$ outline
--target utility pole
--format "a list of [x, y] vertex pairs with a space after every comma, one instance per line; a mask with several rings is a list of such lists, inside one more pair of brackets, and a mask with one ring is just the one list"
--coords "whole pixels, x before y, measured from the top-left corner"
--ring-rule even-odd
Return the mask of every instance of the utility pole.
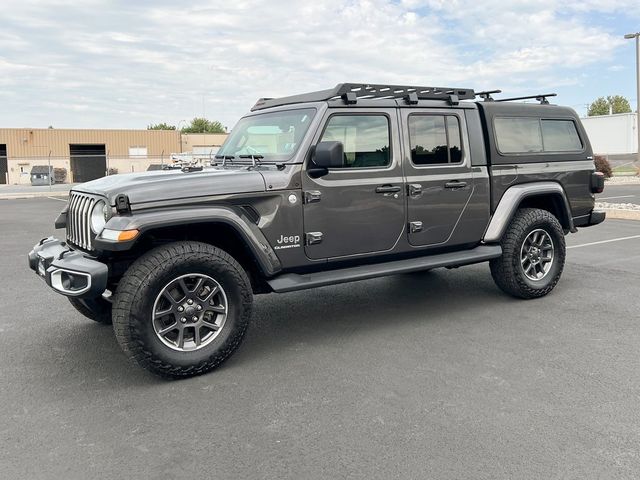
[[626, 39], [631, 39], [635, 38], [636, 48], [636, 85], [637, 89], [636, 96], [637, 103], [636, 120], [637, 148], [637, 162], [640, 167], [640, 32], [635, 32], [637, 33], [627, 34], [623, 37]]

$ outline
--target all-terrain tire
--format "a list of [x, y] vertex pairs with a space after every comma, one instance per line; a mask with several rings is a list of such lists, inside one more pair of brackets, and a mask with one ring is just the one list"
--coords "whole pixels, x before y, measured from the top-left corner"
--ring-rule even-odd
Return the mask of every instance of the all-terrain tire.
[[[220, 365], [238, 348], [244, 336], [251, 317], [253, 296], [250, 282], [246, 273], [236, 260], [224, 251], [208, 244], [190, 241], [180, 241], [156, 248], [146, 253], [133, 263], [118, 284], [113, 305], [113, 325], [117, 340], [127, 356], [144, 368], [160, 376], [170, 378], [188, 377], [205, 373]], [[224, 324], [212, 342], [194, 351], [181, 351], [168, 347], [156, 332], [152, 319], [156, 300], [165, 287], [177, 278], [191, 274], [211, 276], [218, 283], [225, 293], [229, 305]]]
[[85, 317], [101, 324], [108, 325], [112, 324], [112, 304], [108, 301], [102, 298], [90, 299], [81, 299], [72, 297], [68, 297], [69, 301], [73, 307]]
[[[502, 256], [490, 261], [491, 274], [497, 286], [505, 292], [515, 297], [526, 299], [539, 298], [551, 292], [559, 280], [563, 270], [566, 254], [566, 247], [563, 229], [556, 217], [548, 211], [534, 208], [522, 208], [517, 211], [506, 230], [501, 240]], [[553, 249], [553, 260], [547, 273], [538, 280], [533, 280], [526, 275], [522, 262], [522, 253], [523, 245], [533, 231], [541, 231], [546, 232], [552, 241]]]

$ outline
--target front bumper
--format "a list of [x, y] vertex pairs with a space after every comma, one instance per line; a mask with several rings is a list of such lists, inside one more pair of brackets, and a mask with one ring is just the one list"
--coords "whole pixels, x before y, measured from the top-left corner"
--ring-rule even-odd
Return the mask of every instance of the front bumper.
[[37, 273], [54, 291], [67, 296], [81, 298], [95, 298], [101, 296], [106, 289], [108, 276], [108, 267], [104, 264], [89, 257], [84, 253], [73, 249], [64, 242], [54, 238], [50, 237], [42, 240], [28, 254], [29, 267]]

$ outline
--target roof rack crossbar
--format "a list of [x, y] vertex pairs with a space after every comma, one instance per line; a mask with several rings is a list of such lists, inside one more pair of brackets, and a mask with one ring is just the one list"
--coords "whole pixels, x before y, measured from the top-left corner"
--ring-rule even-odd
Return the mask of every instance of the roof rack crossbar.
[[498, 93], [502, 93], [502, 90], [498, 89], [494, 89], [496, 90], [490, 90], [478, 92], [475, 93], [475, 95], [480, 97], [485, 101], [494, 101], [493, 97], [490, 95]]
[[542, 94], [510, 98], [494, 100], [497, 102], [501, 102], [521, 100], [534, 99], [540, 102], [541, 105], [549, 104], [548, 97], [553, 97], [557, 96], [557, 93], [551, 93], [547, 94]]
[[[331, 89], [280, 98], [262, 98], [258, 100], [251, 111], [290, 104], [325, 101], [341, 98], [348, 104], [357, 102], [358, 98], [393, 99], [404, 99], [410, 94], [415, 94], [418, 100], [445, 100], [454, 105], [458, 100], [474, 100], [476, 95], [473, 89], [445, 87], [411, 86], [372, 84], [342, 83]], [[411, 95], [412, 101], [416, 98]]]

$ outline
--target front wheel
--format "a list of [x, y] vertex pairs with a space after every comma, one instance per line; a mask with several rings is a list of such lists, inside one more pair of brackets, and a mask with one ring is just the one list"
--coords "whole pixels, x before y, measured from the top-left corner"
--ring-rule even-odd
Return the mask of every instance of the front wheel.
[[566, 247], [563, 229], [556, 217], [546, 210], [531, 208], [518, 209], [501, 240], [502, 256], [490, 262], [491, 273], [496, 284], [505, 292], [513, 296], [526, 299], [541, 297], [551, 292], [559, 280], [563, 270], [566, 253]]
[[226, 252], [207, 244], [196, 242], [178, 242], [151, 250], [135, 262], [121, 279], [116, 292], [113, 310], [113, 322], [117, 340], [126, 354], [141, 366], [161, 376], [175, 378], [202, 374], [218, 366], [234, 352], [243, 338], [251, 316], [252, 292], [249, 280], [243, 268]]

